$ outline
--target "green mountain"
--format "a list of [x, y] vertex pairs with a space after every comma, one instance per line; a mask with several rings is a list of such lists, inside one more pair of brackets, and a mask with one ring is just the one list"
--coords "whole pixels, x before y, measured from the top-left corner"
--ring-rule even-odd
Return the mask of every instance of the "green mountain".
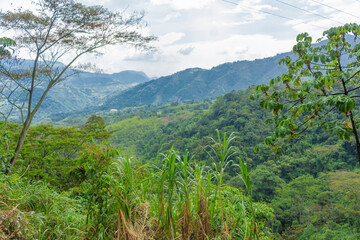
[[[120, 109], [126, 107], [137, 106], [145, 104], [152, 105], [159, 105], [171, 102], [181, 102], [187, 100], [202, 100], [223, 95], [233, 90], [245, 90], [250, 86], [264, 83], [268, 83], [270, 79], [280, 75], [287, 70], [285, 66], [279, 65], [279, 61], [286, 56], [295, 57], [294, 52], [287, 52], [271, 57], [249, 61], [238, 61], [230, 63], [225, 63], [208, 70], [197, 68], [192, 68], [181, 71], [169, 76], [162, 77], [138, 85], [125, 91], [107, 98], [102, 107], [102, 110], [113, 109]], [[355, 45], [359, 40], [354, 40], [351, 35], [346, 36], [348, 42]], [[326, 39], [314, 45], [323, 45], [327, 43]], [[342, 62], [349, 63], [350, 59], [344, 58]]]
[[[38, 113], [35, 120], [40, 121], [49, 118], [56, 121], [71, 115], [75, 115], [84, 114], [136, 106], [147, 105], [160, 105], [165, 103], [178, 102], [182, 102], [188, 100], [201, 100], [223, 95], [233, 90], [243, 90], [248, 88], [249, 86], [268, 82], [270, 79], [279, 75], [285, 71], [285, 67], [278, 64], [279, 60], [290, 53], [283, 53], [272, 57], [250, 61], [240, 61], [222, 64], [211, 69], [192, 68], [181, 71], [169, 76], [166, 76], [151, 80], [142, 72], [132, 71], [126, 71], [112, 74], [81, 72], [73, 75], [53, 88], [49, 93]], [[40, 97], [44, 87], [40, 85], [35, 94], [35, 99]], [[20, 115], [15, 113], [12, 118], [13, 121], [19, 121]], [[28, 60], [24, 62], [24, 66], [30, 65], [31, 61]], [[10, 106], [4, 105], [0, 107], [2, 111]], [[61, 62], [58, 67], [62, 67]]]
[[197, 68], [193, 68], [178, 72], [172, 75], [159, 78], [136, 86], [130, 89], [107, 98], [103, 105], [102, 109], [117, 109], [125, 107], [134, 106], [145, 104], [158, 105], [169, 102], [180, 102], [186, 100], [201, 100], [223, 95], [233, 90], [243, 90], [249, 87], [249, 86], [268, 82], [270, 79], [279, 75], [285, 71], [285, 67], [278, 64], [279, 60], [290, 53], [279, 54], [273, 57], [251, 61], [240, 61], [222, 64], [213, 68], [208, 70]]
[[[100, 73], [80, 72], [74, 74], [71, 72], [69, 77], [64, 81], [52, 88], [40, 108], [35, 120], [40, 121], [54, 114], [66, 114], [73, 112], [81, 111], [86, 108], [93, 107], [97, 107], [102, 104], [105, 98], [114, 94], [118, 94], [123, 91], [138, 84], [143, 83], [150, 80], [145, 73], [136, 71], [122, 71], [122, 72], [111, 74]], [[33, 99], [38, 100], [45, 89], [46, 85], [39, 85], [36, 90]], [[8, 112], [12, 106], [4, 101], [0, 108], [1, 112]], [[19, 121], [21, 113], [14, 111], [11, 117], [12, 121]], [[24, 70], [31, 66], [32, 61], [26, 59], [21, 66]], [[64, 66], [59, 62], [59, 68]]]

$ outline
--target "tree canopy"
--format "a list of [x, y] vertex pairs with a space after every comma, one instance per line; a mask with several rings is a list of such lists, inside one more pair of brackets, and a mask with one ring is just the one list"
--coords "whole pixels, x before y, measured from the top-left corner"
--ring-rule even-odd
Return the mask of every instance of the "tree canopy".
[[[51, 88], [75, 72], [68, 69], [82, 56], [89, 53], [100, 53], [103, 47], [111, 45], [128, 45], [140, 49], [148, 49], [152, 47], [148, 44], [157, 38], [153, 36], [144, 36], [140, 30], [145, 24], [143, 20], [143, 13], [133, 13], [113, 12], [101, 6], [86, 6], [73, 0], [40, 0], [35, 3], [38, 9], [34, 11], [20, 9], [0, 13], [0, 25], [1, 29], [13, 30], [16, 34], [14, 38], [20, 50], [26, 48], [33, 58], [29, 68], [23, 65], [15, 64], [16, 60], [3, 59], [0, 63], [2, 67], [0, 73], [5, 81], [1, 82], [3, 88], [7, 88], [7, 99], [11, 106], [10, 111], [14, 108], [19, 109], [23, 118], [23, 129], [20, 134], [18, 143], [12, 163], [13, 166], [21, 148], [32, 120]], [[19, 91], [21, 94], [12, 94]], [[9, 96], [16, 96], [15, 98]]]
[[[273, 111], [273, 117], [267, 121], [275, 125], [274, 135], [265, 138], [265, 144], [272, 146], [275, 151], [281, 151], [293, 140], [301, 137], [304, 132], [313, 127], [319, 126], [337, 135], [340, 139], [348, 141], [352, 135], [355, 140], [360, 165], [360, 144], [358, 132], [359, 124], [357, 104], [356, 99], [360, 97], [360, 79], [360, 44], [357, 38], [360, 32], [359, 24], [347, 24], [343, 26], [331, 28], [323, 33], [324, 38], [317, 40], [314, 44], [311, 36], [307, 32], [297, 35], [297, 44], [292, 48], [296, 56], [294, 59], [288, 56], [282, 59], [279, 63], [286, 65], [288, 70], [282, 75], [270, 80], [269, 84], [263, 84], [256, 87], [257, 94], [252, 95], [252, 99], [261, 97], [260, 107]], [[319, 42], [325, 38], [326, 42]]]

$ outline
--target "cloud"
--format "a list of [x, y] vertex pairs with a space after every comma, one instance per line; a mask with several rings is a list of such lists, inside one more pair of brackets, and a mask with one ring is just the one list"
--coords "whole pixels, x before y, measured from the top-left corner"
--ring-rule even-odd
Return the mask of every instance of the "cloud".
[[123, 57], [123, 61], [143, 62], [156, 62], [160, 61], [161, 57], [161, 53], [158, 51], [153, 51], [149, 52], [145, 52], [147, 53], [141, 52], [139, 54], [139, 52], [129, 55], [124, 58]]
[[216, 0], [150, 0], [151, 3], [155, 5], [168, 5], [175, 9], [180, 10], [197, 9], [201, 9], [207, 6], [215, 1]]
[[164, 22], [168, 22], [169, 20], [177, 18], [181, 16], [181, 13], [180, 12], [176, 12], [176, 13], [166, 15], [161, 21]]
[[177, 52], [183, 55], [188, 55], [193, 52], [195, 48], [191, 46], [190, 46], [186, 48], [182, 48]]
[[185, 34], [181, 32], [171, 32], [159, 37], [159, 44], [162, 45], [168, 45], [172, 44], [181, 39], [185, 36]]
[[[261, 0], [244, 0], [239, 2], [238, 2], [234, 5], [235, 4], [229, 5], [234, 1], [228, 2], [223, 2], [229, 6], [235, 6], [231, 8], [228, 7], [225, 11], [224, 9], [221, 13], [228, 14], [242, 14], [244, 20], [241, 22], [248, 23], [264, 19], [269, 15], [265, 13], [269, 10], [276, 10], [279, 8], [266, 4], [261, 4]], [[265, 10], [267, 11], [262, 11]]]

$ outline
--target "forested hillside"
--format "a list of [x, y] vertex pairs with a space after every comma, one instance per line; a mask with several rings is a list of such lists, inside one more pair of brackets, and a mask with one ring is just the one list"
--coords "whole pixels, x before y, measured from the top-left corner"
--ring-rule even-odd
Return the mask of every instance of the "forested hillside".
[[[71, 197], [48, 192], [40, 182], [30, 191], [40, 191], [36, 201], [48, 201], [49, 195], [58, 200], [45, 205], [57, 209], [64, 200], [68, 204], [88, 203], [83, 206], [92, 206], [90, 194], [99, 194], [99, 201], [114, 201], [104, 196], [112, 189], [110, 179], [105, 181], [107, 174], [115, 169], [107, 169], [109, 162], [104, 165], [96, 165], [114, 155], [110, 146], [121, 148], [120, 162], [131, 168], [118, 180], [132, 189], [139, 188], [141, 192], [133, 192], [125, 206], [132, 208], [133, 204], [156, 204], [156, 199], [143, 198], [148, 191], [161, 191], [153, 189], [157, 185], [145, 187], [142, 183], [151, 175], [155, 185], [162, 171], [170, 171], [171, 165], [176, 163], [176, 159], [187, 159], [188, 168], [195, 168], [188, 173], [190, 178], [196, 177], [197, 171], [201, 171], [204, 178], [217, 176], [219, 169], [219, 156], [211, 150], [220, 146], [215, 129], [220, 129], [220, 138], [226, 131], [228, 140], [230, 133], [234, 133], [231, 145], [235, 155], [227, 160], [227, 166], [222, 166], [223, 192], [222, 204], [235, 207], [228, 197], [246, 194], [246, 190], [238, 164], [237, 156], [246, 164], [252, 184], [250, 191], [254, 201], [265, 203], [271, 210], [262, 205], [262, 214], [256, 221], [265, 221], [267, 227], [277, 239], [309, 239], [317, 237], [321, 239], [355, 239], [359, 237], [357, 230], [360, 224], [358, 220], [359, 192], [356, 187], [360, 180], [360, 175], [357, 170], [356, 153], [353, 146], [354, 142], [342, 142], [335, 137], [317, 129], [311, 132], [304, 138], [293, 143], [293, 147], [280, 156], [265, 148], [259, 153], [254, 152], [254, 146], [262, 142], [272, 129], [264, 121], [268, 116], [259, 106], [259, 102], [248, 100], [253, 88], [245, 91], [231, 92], [213, 101], [183, 104], [173, 104], [148, 110], [139, 110], [125, 114], [104, 116], [108, 124], [107, 129], [101, 118], [93, 116], [83, 126], [75, 128], [54, 128], [50, 126], [39, 126], [31, 129], [27, 143], [24, 148], [18, 170], [19, 174], [25, 173], [26, 178], [47, 183], [53, 188], [69, 192]], [[86, 211], [80, 207], [77, 213], [77, 228], [84, 228]], [[15, 200], [10, 204], [19, 204], [21, 211], [28, 209], [33, 199]], [[6, 178], [2, 181], [10, 181], [12, 185], [1, 185], [4, 190], [11, 186], [18, 188], [27, 182]], [[59, 229], [58, 233], [50, 231], [45, 236], [70, 236], [72, 230]], [[229, 212], [212, 212], [209, 201], [210, 227], [214, 228], [216, 219], [211, 220], [212, 214], [229, 216]], [[8, 142], [11, 149], [13, 141], [11, 136], [16, 136], [17, 126], [11, 123]], [[137, 214], [145, 214], [147, 207], [142, 205], [141, 209], [137, 209], [131, 219], [138, 220]], [[100, 178], [105, 189], [100, 191], [96, 186], [89, 188], [91, 183], [95, 184]], [[16, 199], [5, 191], [1, 201]], [[152, 220], [159, 210], [149, 208], [149, 216]], [[110, 138], [111, 146], [93, 145], [105, 141]], [[33, 227], [30, 222], [22, 222], [21, 228]], [[181, 176], [184, 174], [181, 165], [174, 165]], [[207, 201], [217, 196], [207, 191]], [[91, 215], [93, 220], [102, 221], [99, 215]], [[38, 214], [55, 214], [42, 209]], [[195, 204], [197, 200], [195, 196], [188, 199]], [[112, 212], [111, 208], [104, 208], [100, 211]], [[72, 220], [62, 218], [63, 225]], [[189, 191], [195, 187], [188, 182]], [[143, 232], [140, 234], [158, 234], [154, 232]], [[170, 177], [166, 184], [171, 184], [171, 175], [164, 178]], [[31, 209], [39, 211], [35, 204]], [[127, 181], [136, 181], [129, 186]], [[45, 230], [50, 226], [40, 225]], [[189, 234], [198, 234], [189, 229]], [[214, 187], [220, 183], [214, 180]], [[13, 212], [15, 218], [19, 213]], [[189, 212], [197, 210], [197, 206]], [[181, 215], [173, 217], [181, 219]], [[32, 218], [31, 221], [40, 221]], [[127, 179], [132, 176], [133, 180]]]
[[252, 61], [240, 61], [222, 64], [211, 69], [207, 70], [198, 68], [188, 69], [176, 73], [172, 75], [159, 78], [137, 86], [133, 88], [111, 97], [106, 100], [102, 108], [105, 109], [113, 108], [118, 109], [131, 106], [137, 106], [143, 104], [158, 105], [171, 102], [181, 102], [187, 100], [201, 100], [223, 95], [233, 90], [244, 90], [250, 86], [267, 82], [271, 78], [283, 73], [285, 69], [284, 66], [278, 65], [279, 60], [286, 55], [292, 54], [290, 53], [283, 53], [275, 56], [263, 59], [259, 59]]
[[[68, 74], [70, 76], [65, 81], [61, 82], [52, 89], [47, 97], [47, 101], [40, 107], [38, 115], [34, 121], [38, 122], [56, 114], [66, 116], [70, 113], [78, 113], [78, 112], [88, 108], [95, 108], [99, 106], [103, 103], [104, 99], [110, 96], [121, 92], [136, 85], [150, 80], [144, 73], [133, 71], [124, 71], [112, 74], [98, 73], [93, 73], [82, 71], [78, 71], [70, 70]], [[11, 118], [12, 121], [20, 122], [21, 115], [17, 108], [10, 110], [15, 107], [4, 100], [0, 106], [0, 111], [6, 114], [12, 111]], [[45, 84], [40, 84], [34, 93], [34, 97], [37, 101], [41, 98], [41, 94], [46, 88]], [[21, 61], [18, 67], [24, 69], [28, 68], [32, 61]], [[16, 100], [17, 95], [10, 98], [20, 106], [26, 95], [21, 96], [20, 98]], [[63, 64], [58, 63], [59, 67], [63, 67]], [[12, 88], [6, 90], [9, 92], [13, 90]], [[8, 93], [4, 92], [5, 96]]]
[[[323, 34], [326, 41], [314, 41], [308, 33], [299, 34], [291, 54], [250, 61], [240, 61], [222, 64], [209, 70], [191, 68], [166, 77], [151, 80], [142, 72], [127, 71], [116, 74], [93, 74], [73, 71], [71, 67], [82, 56], [101, 53], [106, 47], [129, 47], [146, 52], [146, 57], [156, 59], [156, 51], [151, 43], [159, 38], [146, 32], [143, 12], [127, 13], [109, 10], [102, 6], [87, 6], [72, 0], [38, 0], [35, 10], [0, 11], [0, 29], [16, 33], [14, 39], [0, 36], [0, 239], [13, 240], [83, 239], [120, 240], [227, 240], [360, 239], [360, 107], [360, 26], [354, 23], [328, 29]], [[32, 61], [17, 60], [16, 51], [25, 46], [33, 57]], [[159, 39], [170, 45], [186, 35], [174, 32]], [[176, 50], [184, 57], [195, 50], [192, 46]], [[28, 69], [13, 67], [22, 62], [29, 65]], [[35, 124], [40, 119], [49, 124]], [[134, 55], [127, 60], [145, 57]], [[64, 98], [51, 98], [59, 94]]]
[[[215, 137], [214, 129], [218, 129], [222, 132], [235, 133], [236, 137], [234, 144], [239, 150], [241, 159], [248, 164], [253, 185], [252, 194], [255, 200], [268, 203], [274, 208], [275, 214], [272, 224], [274, 233], [283, 233], [283, 239], [308, 239], [313, 238], [317, 235], [320, 239], [354, 239], [358, 237], [353, 231], [358, 223], [357, 208], [353, 209], [351, 214], [346, 213], [350, 202], [356, 199], [359, 193], [353, 192], [360, 176], [357, 172], [358, 166], [354, 141], [344, 142], [338, 139], [336, 135], [329, 134], [319, 128], [307, 133], [303, 139], [293, 141], [292, 146], [282, 155], [278, 155], [267, 148], [259, 152], [254, 152], [255, 145], [263, 142], [265, 137], [271, 134], [271, 127], [265, 124], [265, 120], [269, 117], [260, 107], [258, 101], [248, 101], [254, 89], [249, 89], [245, 91], [232, 92], [220, 97], [212, 104], [205, 102], [194, 104], [181, 104], [160, 108], [156, 111], [116, 122], [114, 117], [105, 117], [110, 122], [115, 122], [109, 125], [109, 130], [114, 131], [111, 138], [112, 143], [137, 156], [144, 161], [152, 160], [156, 162], [157, 155], [173, 147], [182, 151], [188, 149], [195, 154], [195, 159], [200, 159], [209, 166], [214, 163], [208, 156], [207, 146], [212, 143], [210, 137]], [[224, 179], [227, 184], [244, 190], [242, 181], [230, 166], [226, 172]], [[129, 132], [136, 132], [136, 138], [130, 137]], [[343, 183], [343, 189], [339, 186]]]

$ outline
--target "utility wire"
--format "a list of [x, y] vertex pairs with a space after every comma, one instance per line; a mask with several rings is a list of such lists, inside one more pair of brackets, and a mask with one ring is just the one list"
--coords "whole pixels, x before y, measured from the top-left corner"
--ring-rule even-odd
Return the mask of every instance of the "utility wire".
[[343, 25], [343, 23], [324, 16], [308, 10], [298, 7], [288, 3], [284, 2], [280, 0], [274, 0], [276, 1], [286, 5], [302, 11], [318, 16], [322, 18], [330, 20], [334, 22], [341, 23], [339, 24]]
[[311, 0], [311, 1], [324, 6], [335, 10], [346, 14], [360, 19], [360, 17], [359, 17], [355, 15], [344, 11], [340, 9], [335, 8], [326, 4], [313, 0]]
[[[223, 0], [221, 1], [225, 2], [238, 6], [240, 6], [244, 8], [250, 9], [255, 11], [260, 12], [274, 16], [285, 19], [293, 21], [297, 21], [299, 20], [304, 24], [310, 25], [312, 26], [326, 30], [328, 29], [317, 25], [315, 25], [310, 23], [306, 23], [306, 22], [300, 19], [296, 19], [280, 15], [270, 12], [262, 10], [259, 10], [251, 7], [245, 6], [235, 2], [233, 2], [229, 0]], [[298, 25], [300, 24], [296, 24], [294, 25]]]
[[261, 12], [271, 15], [282, 18], [289, 20], [296, 20], [285, 16], [278, 15], [273, 13], [261, 10], [258, 10], [254, 8], [248, 7], [244, 7], [246, 6], [241, 5], [238, 3], [233, 2], [228, 0], [222, 0], [222, 1], [235, 5], [239, 6], [253, 10], [260, 12]]

